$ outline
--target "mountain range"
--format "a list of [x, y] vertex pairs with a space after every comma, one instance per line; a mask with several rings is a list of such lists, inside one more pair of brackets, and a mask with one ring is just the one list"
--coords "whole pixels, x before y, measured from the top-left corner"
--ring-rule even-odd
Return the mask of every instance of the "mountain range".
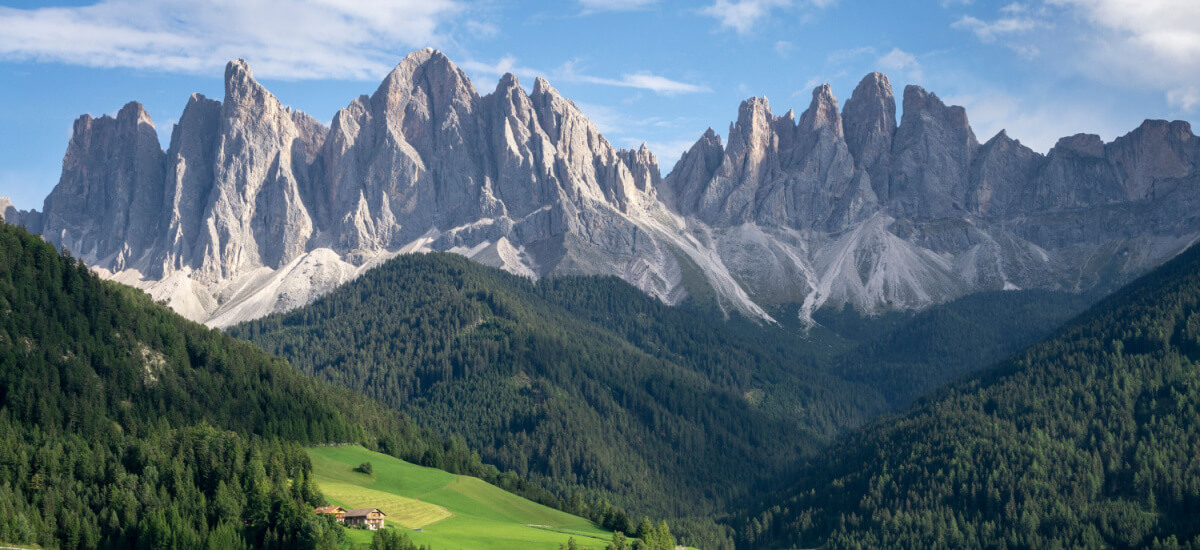
[[900, 121], [888, 77], [874, 72], [863, 79], [841, 109], [828, 86], [817, 87], [805, 112], [774, 116], [765, 97], [745, 100], [724, 139], [707, 130], [664, 178], [652, 151], [614, 148], [576, 105], [539, 77], [528, 93], [511, 73], [502, 77], [493, 92], [482, 96], [463, 72], [438, 50], [424, 49], [406, 56], [371, 96], [363, 95], [335, 114], [329, 125], [289, 108], [256, 81], [246, 61], [227, 64], [223, 102], [192, 94], [164, 152], [148, 112], [134, 101], [112, 116], [78, 118], [65, 155], [61, 179], [39, 211], [21, 211], [0, 202], [5, 220], [24, 225], [114, 280], [140, 287], [191, 319], [220, 327], [301, 306], [397, 254], [425, 250], [449, 251], [528, 277], [569, 274], [615, 275], [669, 304], [709, 295], [723, 311], [764, 319], [794, 315], [807, 322], [818, 308], [850, 306], [863, 313], [918, 309], [976, 292], [1001, 289], [1110, 290], [1177, 254], [1200, 237], [1200, 142], [1186, 122], [1149, 121], [1109, 143], [1087, 133], [1064, 138], [1044, 156], [1002, 132], [980, 144], [963, 110], [914, 85], [904, 88]]
[[798, 482], [764, 498], [753, 514], [744, 514], [738, 524], [739, 548], [1200, 548], [1200, 421], [1200, 249], [1194, 247], [1109, 296], [1059, 329], [1054, 335], [996, 364], [928, 393], [902, 414], [886, 416], [849, 433], [801, 468]]

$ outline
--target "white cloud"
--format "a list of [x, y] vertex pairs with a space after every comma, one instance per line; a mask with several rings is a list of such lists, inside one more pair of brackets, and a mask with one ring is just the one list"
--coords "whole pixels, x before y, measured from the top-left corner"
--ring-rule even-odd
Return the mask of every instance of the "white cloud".
[[722, 28], [732, 29], [741, 34], [746, 34], [752, 31], [759, 21], [767, 17], [772, 9], [791, 5], [790, 0], [717, 0], [714, 4], [702, 9], [700, 13], [718, 19]]
[[1200, 108], [1200, 3], [1193, 0], [1049, 0], [1049, 4], [1067, 7], [1091, 26], [1092, 34], [1082, 38], [1086, 45], [1075, 61], [1076, 68], [1085, 74], [1104, 81], [1153, 89], [1162, 89], [1171, 106], [1188, 111]]
[[593, 76], [577, 71], [575, 62], [569, 62], [564, 64], [551, 74], [552, 79], [568, 82], [579, 82], [645, 90], [668, 96], [685, 93], [710, 92], [708, 87], [677, 81], [646, 71], [642, 71], [624, 74], [619, 78], [610, 78]]
[[1185, 87], [1167, 90], [1167, 99], [1169, 104], [1185, 111], [1192, 112], [1196, 110], [1200, 105], [1200, 87]]
[[1000, 9], [1006, 16], [990, 22], [985, 21], [969, 15], [965, 15], [950, 25], [952, 28], [972, 31], [982, 42], [991, 43], [1001, 36], [1025, 33], [1036, 29], [1050, 26], [1049, 22], [1030, 12], [1028, 8], [1022, 4], [1012, 3]]
[[782, 57], [786, 57], [790, 53], [794, 46], [792, 42], [781, 40], [775, 42], [774, 49], [777, 54]]
[[615, 11], [627, 11], [643, 9], [655, 4], [659, 0], [578, 0], [586, 12]]
[[915, 55], [904, 51], [894, 47], [891, 51], [879, 58], [876, 63], [880, 67], [886, 71], [905, 72], [909, 80], [913, 82], [918, 82], [923, 80], [923, 71], [921, 66]]
[[295, 79], [320, 78], [378, 79], [394, 65], [399, 50], [440, 43], [442, 26], [463, 9], [456, 0], [298, 0], [283, 8], [271, 0], [232, 0], [204, 3], [181, 0], [103, 0], [91, 6], [20, 9], [0, 7], [0, 59], [49, 61], [96, 67], [123, 67], [173, 72], [210, 74], [230, 59], [245, 57], [261, 77]]
[[599, 77], [578, 72], [575, 67], [576, 62], [569, 62], [550, 72], [545, 72], [530, 68], [519, 66], [515, 57], [509, 55], [492, 64], [469, 59], [460, 65], [469, 72], [495, 76], [510, 73], [522, 78], [544, 77], [551, 81], [595, 84], [645, 90], [667, 96], [688, 93], [710, 92], [710, 88], [674, 80], [646, 71], [641, 71], [623, 74], [620, 78]]
[[684, 93], [695, 93], [712, 91], [706, 87], [673, 80], [645, 71], [625, 74], [619, 79], [614, 79], [588, 76], [584, 75], [575, 75], [579, 80], [584, 82], [647, 90], [664, 95], [672, 95]]

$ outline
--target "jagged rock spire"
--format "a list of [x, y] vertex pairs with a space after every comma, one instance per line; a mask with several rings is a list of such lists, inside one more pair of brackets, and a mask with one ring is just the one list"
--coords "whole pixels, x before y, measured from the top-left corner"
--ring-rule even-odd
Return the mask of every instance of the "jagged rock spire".
[[[0, 204], [0, 216], [28, 225], [104, 270], [120, 271], [191, 317], [222, 325], [301, 304], [397, 251], [452, 250], [523, 275], [594, 273], [618, 275], [672, 304], [687, 297], [686, 273], [698, 269], [723, 306], [768, 319], [762, 305], [803, 302], [802, 316], [825, 303], [853, 305], [865, 311], [925, 306], [975, 290], [995, 288], [1088, 288], [1102, 281], [1079, 273], [1137, 273], [1199, 235], [1200, 143], [1185, 122], [1150, 121], [1108, 145], [1095, 136], [1067, 137], [1043, 157], [1002, 132], [980, 146], [961, 107], [949, 106], [919, 87], [906, 87], [900, 125], [888, 77], [875, 72], [861, 81], [841, 112], [830, 86], [814, 88], [807, 110], [774, 116], [765, 97], [743, 101], [725, 142], [709, 127], [664, 179], [649, 147], [618, 151], [582, 112], [543, 78], [527, 94], [514, 74], [505, 75], [485, 97], [444, 54], [428, 48], [406, 56], [370, 96], [360, 96], [334, 115], [329, 129], [304, 113], [287, 108], [258, 81], [244, 59], [228, 63], [223, 102], [192, 95], [163, 153], [148, 113], [134, 102], [112, 117], [80, 117], [64, 160], [62, 176], [40, 215]], [[1117, 221], [1137, 214], [1140, 230]], [[1099, 250], [1139, 250], [1138, 254], [1095, 254]]]
[[935, 95], [918, 86], [910, 85], [905, 88], [902, 120], [893, 140], [891, 177], [887, 194], [890, 211], [899, 215], [920, 218], [931, 218], [961, 215], [967, 211], [966, 206], [969, 184], [969, 168], [976, 150], [980, 146], [969, 125], [965, 111], [961, 106], [947, 106]]
[[849, 150], [855, 160], [856, 167], [868, 175], [872, 188], [880, 200], [886, 201], [890, 167], [892, 141], [897, 128], [895, 101], [891, 85], [886, 75], [874, 71], [861, 80], [846, 103], [842, 114], [844, 130]]

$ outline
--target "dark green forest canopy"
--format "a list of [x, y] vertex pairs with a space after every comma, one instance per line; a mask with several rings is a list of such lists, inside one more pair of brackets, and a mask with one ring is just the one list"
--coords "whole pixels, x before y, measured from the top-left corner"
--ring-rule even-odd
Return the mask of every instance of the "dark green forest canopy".
[[88, 269], [22, 229], [0, 223], [0, 541], [68, 548], [126, 547], [236, 548], [248, 545], [271, 548], [330, 548], [339, 530], [312, 515], [312, 507], [324, 500], [309, 480], [310, 463], [301, 445], [354, 442], [409, 460], [480, 477], [535, 498], [566, 505], [536, 487], [486, 465], [459, 440], [446, 440], [420, 429], [402, 415], [367, 398], [311, 378], [253, 345], [185, 320], [133, 288], [99, 280]]
[[[902, 369], [925, 365], [929, 374], [903, 391], [910, 392], [971, 369], [1047, 329], [1070, 305], [1012, 292], [970, 308], [956, 302], [920, 314], [864, 319], [849, 315], [821, 319], [841, 335], [820, 326], [805, 339], [795, 328], [767, 327], [664, 305], [614, 277], [564, 277], [532, 283], [451, 255], [414, 256], [383, 266], [371, 286], [351, 285], [313, 306], [234, 330], [291, 357], [303, 368], [412, 412], [423, 427], [357, 393], [312, 380], [257, 348], [181, 318], [134, 289], [99, 280], [83, 266], [18, 228], [0, 225], [0, 540], [68, 547], [127, 547], [135, 540], [171, 546], [327, 547], [337, 530], [313, 521], [307, 510], [322, 499], [308, 481], [309, 467], [300, 445], [355, 441], [410, 461], [467, 474], [612, 527], [631, 526], [627, 515], [604, 499], [655, 515], [672, 516], [689, 541], [721, 544], [729, 536], [711, 520], [739, 501], [761, 493], [835, 436], [905, 399], [880, 372], [902, 381]], [[941, 339], [946, 328], [967, 326], [985, 346], [945, 346], [925, 355], [919, 341]], [[890, 356], [867, 344], [888, 340], [909, 343], [910, 353]], [[472, 446], [492, 461], [538, 478], [540, 485], [485, 465]], [[1009, 303], [1000, 316], [971, 313], [993, 303]]]
[[714, 514], [805, 454], [817, 451], [839, 430], [880, 412], [877, 396], [810, 367], [800, 355], [791, 360], [785, 338], [772, 343], [757, 330], [748, 341], [723, 325], [662, 304], [614, 277], [562, 277], [536, 283], [450, 254], [414, 254], [392, 260], [304, 308], [234, 327], [230, 332], [285, 357], [302, 370], [376, 398], [408, 413], [421, 425], [463, 437], [487, 459], [567, 495], [580, 487], [588, 497], [614, 499], [637, 512], [678, 516]]
[[1200, 548], [1200, 326], [1200, 249], [1193, 248], [1090, 309], [1051, 338], [995, 367], [926, 396], [904, 415], [883, 418], [846, 437], [802, 470], [801, 481], [738, 522], [739, 544], [746, 548], [813, 547], [824, 544], [834, 548], [1103, 548]]
[[[511, 468], [566, 496], [581, 488], [586, 497], [612, 500], [633, 512], [711, 518], [794, 477], [796, 461], [810, 457], [838, 435], [937, 384], [989, 364], [1043, 336], [1084, 305], [1087, 298], [1059, 293], [992, 293], [923, 311], [868, 320], [849, 313], [828, 315], [807, 335], [800, 326], [761, 325], [736, 317], [729, 320], [687, 307], [669, 307], [615, 277], [563, 276], [533, 282], [450, 254], [417, 254], [394, 259], [306, 307], [234, 327], [229, 331], [284, 357], [306, 372], [363, 392], [410, 414], [419, 424], [462, 437], [488, 461]], [[678, 523], [686, 535], [705, 521]]]

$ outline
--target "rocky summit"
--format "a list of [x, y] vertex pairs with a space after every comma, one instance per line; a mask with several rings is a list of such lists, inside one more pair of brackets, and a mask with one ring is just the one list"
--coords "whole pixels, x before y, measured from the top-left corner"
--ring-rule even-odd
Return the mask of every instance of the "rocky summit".
[[805, 112], [774, 115], [765, 97], [744, 101], [724, 141], [711, 129], [704, 133], [664, 178], [652, 151], [615, 149], [576, 106], [540, 77], [527, 92], [512, 74], [503, 76], [493, 92], [481, 96], [466, 75], [440, 52], [428, 48], [408, 55], [370, 96], [356, 98], [335, 114], [329, 127], [284, 105], [258, 82], [244, 60], [227, 64], [223, 101], [192, 95], [163, 152], [150, 117], [139, 103], [129, 103], [114, 117], [79, 117], [64, 158], [61, 179], [39, 211], [20, 211], [0, 200], [0, 214], [77, 255], [107, 277], [142, 288], [192, 319], [221, 327], [302, 305], [396, 254], [427, 250], [450, 251], [529, 277], [563, 274], [614, 274], [672, 305], [703, 289], [727, 311], [764, 319], [786, 314], [808, 319], [817, 308], [851, 306], [865, 313], [925, 307], [979, 290], [1029, 288], [1079, 291], [1112, 288], [1177, 254], [1200, 237], [1200, 141], [1185, 122], [1151, 121], [1108, 144], [1092, 134], [1064, 138], [1045, 156], [1001, 132], [981, 145], [968, 123], [967, 112], [914, 85], [904, 89], [901, 121], [887, 76], [868, 74], [841, 108], [828, 85], [817, 87]]

